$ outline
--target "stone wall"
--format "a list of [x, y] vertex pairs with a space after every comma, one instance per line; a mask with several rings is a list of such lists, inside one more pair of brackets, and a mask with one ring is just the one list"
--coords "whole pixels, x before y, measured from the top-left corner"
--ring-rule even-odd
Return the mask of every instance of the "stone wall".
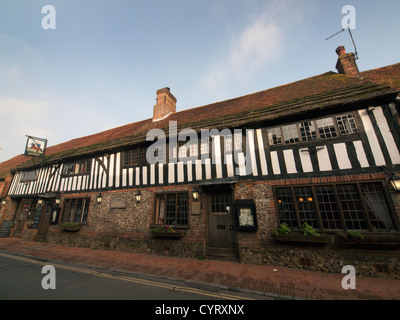
[[99, 235], [91, 235], [72, 232], [58, 231], [60, 232], [49, 232], [47, 236], [47, 242], [61, 245], [79, 247], [85, 247], [94, 249], [113, 250], [117, 250], [129, 252], [148, 254], [154, 254], [179, 257], [192, 258], [203, 258], [206, 254], [205, 242], [187, 241], [183, 239], [179, 239], [173, 240], [157, 238], [147, 237], [142, 238], [138, 237], [123, 237], [116, 235], [109, 234]]

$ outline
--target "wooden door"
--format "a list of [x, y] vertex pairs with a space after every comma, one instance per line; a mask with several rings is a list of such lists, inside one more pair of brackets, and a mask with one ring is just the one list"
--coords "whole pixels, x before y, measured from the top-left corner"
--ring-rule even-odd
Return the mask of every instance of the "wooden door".
[[21, 200], [17, 210], [18, 210], [18, 214], [17, 216], [18, 218], [16, 226], [16, 230], [14, 235], [16, 236], [20, 235], [21, 231], [22, 231], [27, 218], [30, 211], [31, 203], [31, 201], [29, 200]]
[[45, 240], [49, 226], [50, 217], [52, 210], [53, 205], [53, 201], [45, 201], [42, 208], [41, 213], [40, 219], [38, 227], [37, 238], [37, 240]]
[[213, 256], [236, 257], [236, 234], [234, 222], [232, 203], [232, 192], [213, 192], [208, 195], [208, 233], [207, 254]]

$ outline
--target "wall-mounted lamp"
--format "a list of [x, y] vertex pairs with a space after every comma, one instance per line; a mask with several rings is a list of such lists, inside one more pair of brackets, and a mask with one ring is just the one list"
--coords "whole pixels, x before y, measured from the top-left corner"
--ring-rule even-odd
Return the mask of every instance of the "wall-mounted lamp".
[[96, 198], [98, 204], [101, 204], [102, 200], [102, 196], [100, 193]]
[[43, 203], [43, 199], [39, 198], [37, 203], [39, 204], [37, 205], [42, 205]]
[[6, 198], [4, 198], [1, 200], [1, 204], [4, 205], [6, 204]]
[[193, 199], [196, 201], [199, 199], [199, 195], [200, 193], [198, 189], [196, 187], [192, 192]]
[[139, 189], [138, 193], [135, 194], [135, 198], [137, 203], [139, 203], [141, 201], [142, 195]]
[[393, 174], [390, 179], [391, 180], [389, 180], [391, 184], [395, 191], [400, 191], [400, 177], [396, 175]]
[[58, 195], [55, 200], [55, 202], [58, 206], [59, 205], [61, 201], [61, 197]]

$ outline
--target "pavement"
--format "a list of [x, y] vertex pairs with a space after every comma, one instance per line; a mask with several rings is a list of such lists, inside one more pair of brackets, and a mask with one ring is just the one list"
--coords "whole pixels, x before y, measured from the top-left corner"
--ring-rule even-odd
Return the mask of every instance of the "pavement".
[[40, 242], [30, 242], [20, 238], [0, 238], [0, 252], [20, 256], [57, 263], [69, 263], [137, 274], [150, 275], [170, 280], [178, 279], [188, 284], [205, 284], [225, 290], [248, 293], [280, 299], [333, 300], [400, 300], [400, 281], [386, 278], [378, 278], [356, 277], [356, 289], [342, 289], [342, 280], [346, 274], [335, 274], [263, 265], [253, 265], [236, 262], [211, 259], [193, 259], [116, 251], [85, 248], [70, 247]]

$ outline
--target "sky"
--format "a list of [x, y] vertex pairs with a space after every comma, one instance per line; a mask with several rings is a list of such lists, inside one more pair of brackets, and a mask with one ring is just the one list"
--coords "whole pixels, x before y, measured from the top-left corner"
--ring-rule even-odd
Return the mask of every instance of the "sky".
[[[342, 22], [355, 22], [351, 30], [358, 52], [357, 66], [362, 71], [385, 66], [400, 62], [399, 20], [400, 0], [358, 0], [352, 1], [330, 0], [45, 0], [0, 0], [0, 163], [25, 152], [26, 135], [48, 139], [49, 146], [152, 117], [157, 90], [168, 86], [177, 100], [177, 112], [257, 92], [331, 71], [336, 72], [336, 47], [343, 45], [348, 53], [355, 51], [348, 31], [343, 32], [325, 41], [329, 37], [342, 29]], [[354, 15], [342, 10], [347, 4], [354, 7]], [[55, 11], [44, 10], [49, 4]]]

